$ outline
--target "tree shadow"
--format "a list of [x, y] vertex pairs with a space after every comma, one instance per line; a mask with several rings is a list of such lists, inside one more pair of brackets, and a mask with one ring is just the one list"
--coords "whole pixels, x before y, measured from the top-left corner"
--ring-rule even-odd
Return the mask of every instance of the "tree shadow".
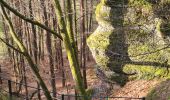
[[[110, 71], [115, 72], [115, 75], [112, 76], [112, 79], [116, 81], [118, 83], [124, 84], [125, 80], [126, 82], [128, 78], [122, 70], [123, 66], [126, 64], [125, 61], [131, 61], [128, 55], [128, 47], [126, 43], [126, 37], [123, 27], [124, 29], [124, 16], [127, 11], [127, 8], [123, 5], [127, 5], [128, 4], [128, 0], [106, 0], [106, 2], [105, 3], [111, 8], [109, 18], [109, 23], [111, 23], [111, 26], [114, 28], [108, 39], [109, 41], [109, 46], [106, 48], [105, 55], [106, 56], [109, 58], [107, 64], [106, 63], [107, 68], [108, 68], [105, 72], [107, 73], [108, 72]], [[120, 56], [122, 55], [126, 55], [124, 56]], [[119, 55], [120, 53], [121, 55]]]
[[[168, 63], [168, 60], [163, 63], [151, 61], [132, 61], [128, 55], [128, 46], [126, 43], [126, 34], [123, 28], [124, 28], [124, 17], [127, 12], [127, 8], [123, 6], [126, 5], [128, 5], [128, 0], [108, 0], [107, 2], [108, 4], [111, 8], [111, 12], [112, 14], [110, 16], [111, 22], [113, 27], [115, 28], [113, 32], [109, 38], [110, 42], [110, 44], [107, 49], [106, 52], [106, 56], [110, 57], [109, 58], [107, 65], [109, 69], [119, 75], [112, 80], [116, 81], [118, 83], [125, 84], [128, 80], [128, 75], [133, 75], [137, 73], [132, 73], [128, 74], [123, 72], [123, 68], [126, 64], [139, 65], [144, 67], [147, 66], [161, 67], [165, 67], [168, 69], [170, 66]], [[164, 9], [170, 8], [170, 4], [162, 4], [161, 6], [158, 4], [162, 1], [158, 0], [145, 0], [154, 5], [153, 6], [153, 11], [155, 15], [156, 16], [161, 19], [165, 21], [170, 18], [165, 17], [167, 16], [163, 16], [159, 13], [163, 13], [166, 15], [167, 12], [163, 10]], [[165, 35], [167, 34], [170, 35], [170, 31], [167, 32], [166, 31]], [[156, 10], [159, 8], [157, 7], [162, 8], [162, 9]], [[160, 6], [154, 6], [155, 5], [159, 5]], [[165, 26], [167, 26], [166, 24]], [[169, 32], [169, 34], [167, 33]]]

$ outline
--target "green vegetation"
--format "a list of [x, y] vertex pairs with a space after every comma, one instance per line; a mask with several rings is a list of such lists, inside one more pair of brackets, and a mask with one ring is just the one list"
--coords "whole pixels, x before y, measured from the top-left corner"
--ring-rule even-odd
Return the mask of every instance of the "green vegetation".
[[[8, 94], [4, 93], [0, 90], [0, 100], [10, 100], [10, 98]], [[17, 96], [12, 96], [12, 100], [23, 100], [23, 98], [15, 97]]]
[[134, 80], [138, 79], [136, 80], [143, 79], [147, 80], [156, 79], [170, 79], [170, 74], [166, 68], [157, 67], [153, 66], [139, 65], [128, 64], [123, 68], [124, 72], [129, 73], [137, 73], [134, 75], [129, 76], [129, 80]]
[[0, 100], [9, 100], [7, 95], [4, 95], [1, 91], [0, 93]]
[[[160, 20], [163, 20], [159, 18], [155, 18], [154, 7], [160, 4], [155, 4], [150, 1], [144, 0], [129, 0], [128, 5], [133, 8], [128, 8], [126, 13], [123, 19], [119, 18], [124, 10], [118, 9], [113, 6], [110, 7], [106, 0], [102, 0], [99, 4], [96, 9], [96, 18], [99, 24], [99, 26], [93, 34], [88, 38], [87, 42], [97, 63], [97, 65], [107, 72], [108, 70], [117, 71], [123, 72], [128, 74], [137, 73], [134, 75], [129, 75], [128, 78], [129, 80], [136, 79], [144, 79], [148, 80], [153, 79], [169, 79], [170, 75], [166, 67], [169, 66], [169, 50], [168, 48], [158, 51], [154, 51], [166, 47], [164, 39], [165, 38], [161, 36], [161, 32], [169, 32], [169, 24], [165, 24], [163, 28], [161, 28]], [[121, 73], [117, 73], [119, 77], [113, 77], [113, 80], [119, 81], [124, 80], [123, 74], [122, 76]], [[128, 55], [127, 59], [115, 55], [115, 58], [113, 53], [118, 53], [122, 56], [126, 56], [127, 51]], [[122, 25], [132, 28], [127, 30], [121, 30]], [[122, 43], [126, 32], [126, 39], [125, 43]], [[151, 33], [156, 26], [155, 34]], [[113, 5], [120, 4], [119, 2], [114, 2]], [[122, 47], [127, 45], [125, 44], [128, 43], [128, 48]], [[157, 41], [153, 40], [153, 37], [156, 37]]]
[[[123, 0], [118, 0], [114, 2], [110, 2], [113, 0], [100, 0], [100, 3], [97, 5], [95, 13], [96, 15], [96, 19], [99, 25], [93, 34], [91, 34], [87, 40], [87, 43], [97, 64], [97, 68], [101, 68], [101, 71], [108, 80], [115, 81], [118, 83], [123, 84], [129, 80], [137, 80], [141, 79], [145, 80], [158, 79], [161, 81], [163, 80], [170, 79], [169, 67], [170, 61], [169, 36], [170, 30], [169, 17], [168, 13], [161, 11], [169, 7], [169, 0], [158, 0], [155, 2], [152, 0], [127, 0], [127, 2], [123, 2]], [[35, 62], [32, 56], [41, 58], [41, 52], [39, 56], [37, 52], [35, 55], [35, 48], [36, 48], [38, 52], [42, 50], [46, 52], [43, 45], [44, 37], [41, 41], [41, 36], [43, 37], [45, 35], [34, 34], [34, 42], [40, 43], [34, 47], [32, 43], [30, 38], [32, 38], [29, 33], [34, 28], [23, 31], [24, 32], [29, 32], [22, 35], [28, 35], [25, 40], [29, 40], [28, 43], [21, 39], [20, 34], [17, 34], [15, 27], [13, 26], [13, 22], [5, 11], [4, 7], [6, 8], [20, 18], [32, 24], [32, 26], [38, 26], [47, 31], [49, 37], [46, 41], [51, 43], [49, 45], [47, 42], [48, 51], [53, 50], [48, 54], [49, 58], [51, 57], [51, 65], [54, 63], [58, 66], [53, 59], [59, 61], [59, 57], [52, 56], [53, 54], [58, 55], [59, 49], [58, 51], [57, 42], [59, 42], [56, 37], [62, 40], [69, 62], [72, 75], [76, 85], [76, 89], [80, 95], [84, 96], [83, 100], [88, 100], [87, 95], [91, 95], [94, 91], [90, 89], [86, 91], [85, 87], [86, 87], [83, 81], [83, 77], [86, 70], [87, 69], [83, 70], [83, 75], [82, 75], [80, 66], [86, 65], [85, 61], [86, 57], [83, 58], [83, 51], [86, 52], [85, 42], [86, 34], [84, 31], [88, 26], [89, 23], [87, 21], [87, 27], [83, 26], [82, 31], [83, 30], [81, 39], [80, 53], [82, 62], [79, 65], [78, 57], [79, 55], [77, 46], [79, 46], [75, 42], [80, 39], [75, 40], [79, 34], [75, 33], [74, 35], [74, 30], [79, 26], [73, 25], [73, 17], [70, 13], [73, 13], [71, 4], [74, 3], [69, 0], [66, 0], [65, 5], [66, 9], [62, 10], [61, 4], [59, 0], [53, 0], [54, 7], [52, 10], [51, 7], [44, 8], [44, 13], [47, 13], [46, 10], [49, 9], [53, 12], [55, 11], [56, 16], [45, 14], [44, 15], [45, 20], [42, 20], [45, 22], [46, 26], [33, 19], [26, 17], [18, 12], [14, 9], [9, 6], [4, 0], [0, 0], [4, 17], [9, 28], [9, 32], [14, 42], [20, 50], [13, 48], [13, 49], [20, 53], [24, 55], [30, 66], [32, 70], [43, 90], [48, 100], [53, 100], [45, 84], [40, 75], [37, 67], [38, 65], [36, 59]], [[0, 41], [0, 55], [6, 48]], [[57, 36], [52, 38], [56, 43], [52, 42], [51, 41], [51, 34]], [[3, 37], [2, 33], [2, 29], [0, 24], [0, 37]], [[155, 95], [155, 90], [151, 91], [151, 96]], [[34, 27], [36, 29], [33, 31], [38, 31], [43, 33], [43, 30], [39, 30]], [[51, 66], [51, 73], [55, 69]], [[53, 27], [53, 30], [45, 26]], [[32, 14], [37, 15], [33, 10]], [[19, 56], [16, 62], [20, 61]], [[56, 75], [52, 75], [53, 80]], [[80, 14], [84, 15], [83, 10]], [[78, 18], [75, 18], [75, 24]], [[56, 29], [56, 26], [59, 26], [59, 29]], [[48, 26], [48, 16], [49, 18], [49, 24]], [[87, 29], [88, 33], [91, 31]], [[55, 17], [51, 20], [52, 16]], [[35, 37], [37, 36], [37, 42]], [[31, 54], [32, 50], [34, 53]], [[65, 12], [69, 14], [64, 14]], [[84, 19], [91, 20], [86, 18]], [[24, 27], [23, 22], [21, 21]], [[160, 14], [162, 12], [162, 16]], [[55, 50], [57, 50], [57, 54]]]
[[151, 7], [152, 9], [152, 5], [149, 1], [148, 3], [148, 0], [129, 0], [129, 5], [134, 6], [140, 7], [138, 6], [142, 7], [146, 8], [146, 7], [150, 9]]
[[169, 100], [170, 98], [170, 94], [169, 90], [170, 92], [169, 88], [170, 90], [169, 86], [170, 80], [165, 80], [161, 82], [155, 87], [153, 88], [152, 89], [148, 94], [146, 97], [146, 100]]

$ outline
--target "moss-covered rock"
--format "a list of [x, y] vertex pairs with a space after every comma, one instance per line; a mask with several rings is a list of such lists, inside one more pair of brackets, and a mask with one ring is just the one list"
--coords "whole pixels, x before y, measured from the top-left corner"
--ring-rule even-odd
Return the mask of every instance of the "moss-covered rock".
[[165, 80], [167, 81], [163, 81], [150, 91], [150, 93], [146, 96], [146, 100], [170, 100], [170, 80]]
[[[166, 79], [170, 78], [169, 71], [167, 70], [169, 66], [170, 61], [169, 42], [170, 30], [169, 15], [165, 10], [170, 9], [170, 4], [169, 0], [111, 0], [102, 0], [99, 4], [96, 9], [96, 19], [99, 25], [93, 34], [87, 39], [87, 43], [95, 59], [98, 66], [102, 71], [102, 72], [107, 78], [120, 83], [129, 79], [151, 79], [155, 78]], [[107, 75], [107, 73], [113, 73], [111, 74]]]

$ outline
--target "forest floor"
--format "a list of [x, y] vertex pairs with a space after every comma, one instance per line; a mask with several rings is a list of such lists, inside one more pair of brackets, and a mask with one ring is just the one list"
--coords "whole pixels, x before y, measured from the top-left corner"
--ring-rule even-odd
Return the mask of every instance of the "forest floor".
[[[139, 80], [137, 81], [133, 81], [127, 82], [126, 86], [113, 88], [113, 90], [109, 93], [111, 97], [135, 97], [137, 98], [144, 97], [150, 92], [151, 88], [155, 87], [159, 82], [156, 80], [148, 80], [150, 81], [143, 80]], [[71, 73], [68, 63], [68, 62], [65, 58], [65, 64], [66, 86], [64, 87], [62, 87], [62, 81], [61, 72], [57, 71], [56, 72], [56, 81], [57, 93], [62, 94], [74, 94], [74, 82]], [[88, 87], [91, 88], [95, 87], [96, 86], [100, 86], [100, 80], [96, 77], [95, 73], [95, 69], [94, 67], [95, 63], [94, 60], [92, 60], [87, 62], [87, 77]], [[12, 72], [12, 65], [7, 58], [2, 60], [0, 60], [0, 63], [2, 72], [0, 75], [5, 78], [13, 80], [15, 80], [14, 76]], [[47, 67], [48, 62], [47, 61], [43, 61], [40, 65], [41, 70], [40, 71], [41, 75], [48, 86], [50, 89], [50, 76], [49, 67]], [[36, 82], [34, 77], [32, 73], [31, 72], [29, 67], [26, 67], [26, 71], [27, 79], [28, 86], [36, 87]], [[121, 98], [123, 99], [108, 99], [111, 100], [128, 100], [130, 99], [125, 99]], [[35, 91], [35, 89], [31, 89], [30, 87], [29, 92], [30, 93], [34, 91]], [[7, 88], [6, 84], [5, 83], [3, 87], [5, 87]], [[24, 89], [23, 89], [23, 93], [24, 93]], [[15, 84], [12, 85], [15, 86]]]

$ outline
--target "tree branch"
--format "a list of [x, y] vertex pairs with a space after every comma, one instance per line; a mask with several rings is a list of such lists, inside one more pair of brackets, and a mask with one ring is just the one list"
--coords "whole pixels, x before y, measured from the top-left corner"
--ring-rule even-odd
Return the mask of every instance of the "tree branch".
[[9, 47], [18, 52], [22, 54], [25, 54], [10, 44], [5, 41], [5, 40], [0, 37], [0, 40]]
[[2, 5], [3, 6], [12, 12], [17, 16], [22, 19], [28, 22], [38, 26], [53, 34], [62, 40], [62, 36], [54, 31], [55, 30], [52, 30], [48, 27], [42, 24], [37, 21], [33, 20], [32, 19], [25, 16], [21, 14], [16, 10], [8, 5], [4, 0], [0, 0], [0, 2]]
[[2, 14], [9, 27], [10, 33], [14, 41], [18, 46], [22, 53], [24, 53], [24, 56], [26, 59], [31, 68], [32, 71], [36, 77], [37, 80], [42, 88], [45, 95], [47, 99], [48, 100], [52, 100], [52, 98], [48, 89], [46, 85], [40, 75], [39, 72], [37, 65], [36, 65], [31, 57], [28, 52], [21, 40], [18, 38], [16, 34], [12, 23], [6, 12], [3, 5], [2, 7], [1, 5], [2, 13]]

